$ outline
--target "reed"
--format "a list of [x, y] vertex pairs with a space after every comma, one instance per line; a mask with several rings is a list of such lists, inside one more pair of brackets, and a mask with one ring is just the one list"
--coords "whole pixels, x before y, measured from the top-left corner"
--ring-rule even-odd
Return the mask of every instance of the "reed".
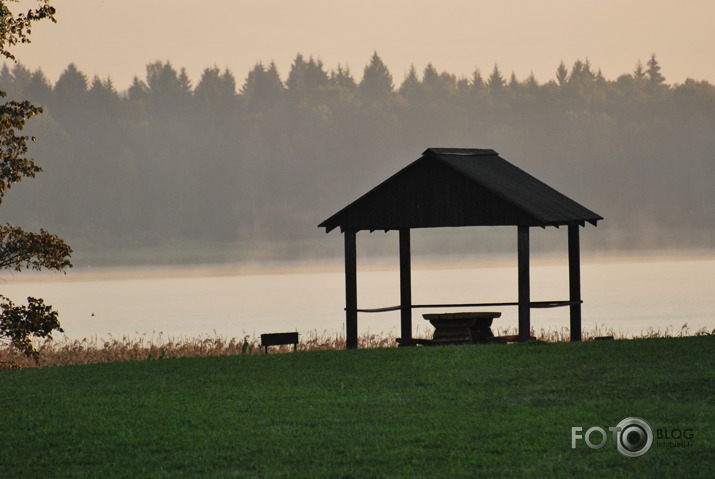
[[[76, 340], [65, 337], [58, 340], [49, 340], [35, 344], [41, 355], [37, 361], [24, 355], [7, 343], [0, 345], [0, 369], [18, 369], [142, 360], [157, 360], [171, 358], [180, 358], [263, 354], [259, 338], [247, 335], [242, 338], [225, 338], [217, 334], [193, 338], [179, 338], [165, 337], [162, 332], [133, 337], [127, 336], [116, 338], [110, 335], [108, 339], [95, 337]], [[582, 334], [585, 341], [601, 338], [626, 339], [675, 337], [715, 335], [715, 331], [702, 328], [691, 332], [686, 322], [679, 330], [670, 327], [663, 330], [650, 328], [637, 334], [624, 333], [602, 325], [595, 325], [593, 329], [584, 330]], [[334, 334], [327, 331], [313, 331], [302, 335], [296, 350], [302, 351], [345, 350], [345, 338], [343, 334]], [[398, 346], [393, 333], [367, 333], [358, 338], [359, 348], [390, 348]], [[567, 342], [570, 338], [568, 327], [556, 330], [532, 328], [531, 335], [541, 342]], [[495, 328], [495, 336], [514, 335], [519, 332], [514, 328]], [[270, 347], [269, 353], [285, 353], [294, 350], [291, 345]], [[431, 338], [431, 330], [418, 331], [417, 337]]]

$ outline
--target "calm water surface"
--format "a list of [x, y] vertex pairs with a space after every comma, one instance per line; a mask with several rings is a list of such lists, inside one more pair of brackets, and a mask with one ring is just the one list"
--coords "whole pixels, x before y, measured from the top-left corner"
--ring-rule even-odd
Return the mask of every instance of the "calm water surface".
[[[0, 278], [0, 293], [21, 304], [27, 296], [41, 297], [60, 311], [61, 322], [68, 338], [142, 336], [179, 339], [206, 336], [240, 337], [268, 332], [297, 330], [304, 336], [312, 333], [333, 335], [344, 331], [344, 277], [339, 265], [332, 270], [308, 272], [267, 271], [248, 273], [238, 270], [128, 271], [93, 273], [71, 271], [66, 275], [21, 273]], [[715, 329], [715, 258], [695, 260], [598, 262], [585, 260], [582, 266], [583, 327], [637, 334], [650, 328], [678, 332], [685, 323], [691, 332], [701, 328]], [[413, 304], [516, 301], [516, 265], [470, 262], [448, 266], [431, 263], [416, 264], [413, 270]], [[359, 308], [390, 306], [399, 304], [399, 273], [393, 269], [362, 268], [358, 277]], [[532, 301], [568, 299], [568, 274], [566, 264], [547, 264], [536, 261], [532, 266]], [[359, 315], [359, 333], [399, 333], [399, 312]], [[532, 327], [557, 330], [568, 326], [568, 307], [544, 310], [532, 310]], [[494, 326], [515, 328], [517, 324], [517, 307], [488, 308], [504, 313]], [[420, 314], [439, 310], [415, 310], [413, 317], [414, 332], [425, 332], [432, 329]]]

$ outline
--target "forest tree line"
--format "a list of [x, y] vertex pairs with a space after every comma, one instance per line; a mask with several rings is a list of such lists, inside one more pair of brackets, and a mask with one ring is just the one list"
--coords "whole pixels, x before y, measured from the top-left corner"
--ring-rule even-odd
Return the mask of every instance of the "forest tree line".
[[117, 91], [111, 80], [85, 74], [71, 63], [53, 85], [40, 70], [31, 71], [21, 64], [5, 65], [0, 72], [0, 87], [12, 99], [28, 99], [46, 110], [30, 123], [27, 134], [38, 137], [29, 153], [45, 171], [34, 181], [16, 186], [3, 211], [5, 218], [28, 227], [47, 227], [64, 237], [77, 251], [153, 245], [157, 247], [177, 243], [236, 244], [238, 248], [255, 249], [267, 244], [282, 244], [287, 256], [315, 255], [318, 248], [309, 245], [324, 235], [315, 225], [433, 147], [487, 147], [605, 217], [602, 247], [665, 246], [668, 238], [677, 238], [681, 247], [711, 247], [715, 229], [715, 86], [703, 80], [669, 85], [655, 56], [615, 79], [607, 79], [587, 61], [557, 65], [552, 79], [540, 84], [532, 75], [521, 79], [494, 68], [463, 78], [428, 65], [419, 73], [414, 66], [402, 80], [395, 79], [376, 52], [365, 66], [359, 79], [346, 66], [328, 70], [319, 59], [297, 55], [287, 75], [282, 77], [274, 64], [257, 63], [241, 83], [229, 69], [206, 68], [197, 82], [167, 61], [148, 64], [144, 78], [137, 77], [126, 91]]

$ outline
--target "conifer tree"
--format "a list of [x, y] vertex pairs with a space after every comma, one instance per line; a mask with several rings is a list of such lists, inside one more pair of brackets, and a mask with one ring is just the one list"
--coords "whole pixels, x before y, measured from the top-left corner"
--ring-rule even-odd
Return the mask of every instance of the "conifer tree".
[[111, 80], [112, 79], [101, 80], [98, 75], [95, 75], [89, 87], [87, 94], [90, 100], [94, 104], [96, 109], [101, 109], [111, 105], [119, 99], [115, 88]]
[[38, 69], [33, 72], [28, 86], [27, 96], [29, 100], [34, 102], [44, 107], [50, 103], [52, 96], [52, 87], [47, 78], [41, 69]]
[[284, 90], [284, 86], [278, 74], [275, 63], [271, 62], [270, 66], [267, 68], [259, 61], [249, 73], [240, 91], [246, 105], [251, 109], [255, 110], [272, 105], [277, 104], [280, 100]]
[[633, 73], [633, 77], [637, 84], [642, 82], [646, 79], [646, 75], [647, 75], [640, 60], [638, 60], [634, 69]]
[[482, 76], [479, 68], [476, 68], [473, 73], [470, 82], [470, 87], [472, 92], [476, 95], [482, 92], [486, 87], [486, 85]]
[[138, 104], [144, 104], [148, 95], [149, 90], [147, 85], [142, 80], [137, 77], [139, 76], [134, 76], [131, 84], [127, 91], [127, 95], [129, 100], [133, 103]]
[[190, 97], [192, 93], [192, 88], [191, 81], [185, 68], [182, 67], [179, 74], [178, 79], [178, 88], [180, 95], [186, 98]]
[[230, 107], [235, 99], [236, 93], [236, 85], [235, 78], [231, 72], [226, 69], [222, 74], [218, 67], [204, 69], [200, 80], [194, 91], [194, 95], [199, 107], [208, 112], [227, 111]]
[[651, 57], [647, 63], [647, 67], [646, 73], [650, 86], [657, 87], [664, 84], [665, 80], [664, 76], [660, 72], [661, 68], [656, 58], [656, 54], [652, 54]]
[[343, 68], [339, 63], [336, 70], [332, 70], [330, 76], [330, 84], [335, 87], [353, 90], [357, 88], [357, 85], [350, 71], [349, 67]]
[[419, 94], [421, 87], [420, 81], [417, 75], [416, 70], [414, 64], [412, 64], [401, 85], [399, 89], [399, 93], [405, 98], [409, 100], [414, 100]]
[[67, 67], [61, 74], [55, 85], [54, 90], [55, 96], [57, 100], [63, 103], [68, 103], [77, 102], [81, 100], [87, 92], [88, 82], [86, 75], [79, 70], [74, 63], [70, 63]]
[[560, 87], [564, 87], [567, 83], [568, 79], [568, 71], [563, 61], [561, 61], [557, 69], [556, 74], [556, 79], [557, 83]]
[[497, 93], [501, 91], [504, 87], [506, 85], [506, 81], [503, 77], [499, 69], [497, 64], [495, 63], [493, 70], [487, 81], [487, 86], [492, 93]]
[[423, 72], [422, 80], [422, 84], [428, 89], [434, 91], [438, 90], [440, 85], [439, 73], [430, 62], [425, 68]]
[[393, 93], [394, 86], [392, 76], [388, 69], [376, 52], [374, 52], [368, 65], [366, 65], [359, 87], [362, 94], [369, 98], [376, 99], [384, 99]]

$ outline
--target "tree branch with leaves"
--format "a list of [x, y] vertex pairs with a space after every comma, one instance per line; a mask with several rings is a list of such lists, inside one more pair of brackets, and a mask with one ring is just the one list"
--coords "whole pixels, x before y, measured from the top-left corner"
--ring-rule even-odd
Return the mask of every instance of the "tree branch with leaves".
[[[70, 259], [72, 249], [60, 238], [42, 229], [38, 233], [26, 232], [20, 227], [5, 224], [0, 226], [0, 268], [18, 271], [25, 269], [41, 270], [46, 269], [62, 271], [72, 266]], [[28, 120], [43, 112], [42, 108], [33, 105], [27, 101], [9, 101], [0, 106], [0, 205], [10, 187], [26, 178], [32, 178], [43, 170], [27, 157], [28, 142], [36, 139], [20, 134]], [[40, 299], [28, 297], [28, 305], [16, 305], [4, 296], [0, 295], [0, 340], [7, 341], [28, 356], [38, 359], [39, 353], [33, 346], [32, 338], [51, 338], [53, 331], [63, 332], [58, 321], [58, 313]], [[29, 43], [32, 24], [45, 18], [55, 22], [55, 10], [47, 0], [38, 0], [35, 8], [15, 15], [7, 5], [16, 1], [0, 0], [0, 54], [6, 58], [16, 61], [15, 56], [8, 49], [20, 43]], [[6, 92], [0, 90], [0, 97], [6, 97]]]
[[11, 60], [16, 60], [15, 56], [11, 53], [8, 49], [20, 43], [30, 43], [31, 28], [33, 23], [44, 19], [48, 19], [54, 23], [56, 23], [54, 16], [56, 12], [54, 7], [50, 5], [49, 0], [38, 0], [35, 8], [29, 10], [25, 13], [14, 14], [8, 6], [9, 3], [17, 3], [17, 0], [2, 0], [0, 3], [0, 54]]

